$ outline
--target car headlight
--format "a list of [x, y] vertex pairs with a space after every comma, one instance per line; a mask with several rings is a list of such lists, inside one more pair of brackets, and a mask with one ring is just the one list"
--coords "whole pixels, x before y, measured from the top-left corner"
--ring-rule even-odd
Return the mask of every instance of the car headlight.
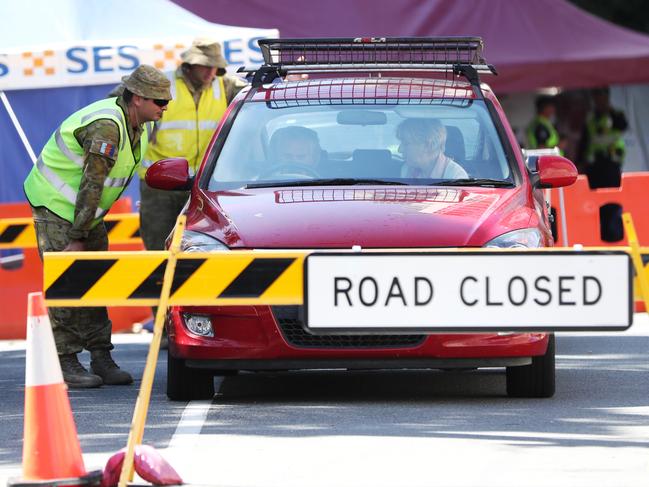
[[535, 228], [527, 228], [509, 232], [499, 236], [486, 243], [483, 247], [490, 248], [537, 248], [542, 247], [543, 238], [541, 232]]
[[185, 230], [182, 237], [180, 247], [183, 252], [204, 252], [218, 250], [229, 250], [229, 248], [222, 242], [214, 238], [202, 233], [189, 230]]

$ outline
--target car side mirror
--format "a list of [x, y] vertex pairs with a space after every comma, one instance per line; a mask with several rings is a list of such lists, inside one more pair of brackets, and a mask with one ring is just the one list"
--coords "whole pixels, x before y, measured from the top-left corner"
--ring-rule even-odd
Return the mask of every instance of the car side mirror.
[[165, 190], [187, 190], [191, 189], [194, 178], [190, 176], [188, 161], [183, 158], [171, 158], [157, 161], [147, 169], [145, 178], [146, 183], [153, 188]]
[[568, 159], [558, 155], [528, 155], [527, 161], [527, 166], [531, 177], [532, 183], [535, 188], [555, 188], [568, 186], [572, 184], [576, 181], [578, 174], [577, 170], [574, 164]]

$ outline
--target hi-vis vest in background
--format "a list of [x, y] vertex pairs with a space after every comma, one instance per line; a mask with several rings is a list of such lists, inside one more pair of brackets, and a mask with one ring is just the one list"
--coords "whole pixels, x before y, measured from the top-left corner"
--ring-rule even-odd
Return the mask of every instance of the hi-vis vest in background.
[[141, 157], [147, 151], [150, 123], [142, 133], [138, 154], [133, 154], [126, 124], [126, 118], [121, 108], [116, 102], [117, 98], [108, 98], [93, 103], [69, 116], [50, 137], [39, 157], [24, 183], [24, 191], [32, 206], [43, 206], [69, 222], [74, 223], [74, 209], [84, 167], [84, 151], [74, 136], [74, 131], [100, 119], [111, 119], [119, 126], [119, 147], [115, 148], [117, 159], [106, 180], [92, 227], [96, 225], [119, 197], [127, 186]]
[[589, 136], [590, 142], [586, 152], [586, 158], [589, 163], [593, 163], [599, 158], [611, 161], [621, 165], [624, 161], [626, 149], [622, 131], [617, 129], [613, 128], [613, 121], [611, 115], [602, 115], [598, 117], [594, 115], [588, 119], [586, 126]]
[[202, 92], [197, 106], [183, 79], [174, 75], [171, 81], [171, 90], [173, 99], [169, 104], [160, 121], [156, 123], [155, 135], [138, 173], [143, 179], [148, 166], [161, 159], [179, 157], [187, 159], [189, 163], [190, 173], [195, 174], [213, 134], [227, 108], [227, 103], [224, 85], [222, 77], [217, 77], [209, 88]]
[[552, 123], [546, 118], [542, 116], [536, 116], [530, 125], [528, 126], [527, 133], [528, 142], [527, 147], [530, 149], [538, 149], [540, 144], [536, 137], [536, 127], [541, 124], [549, 133], [548, 139], [544, 143], [545, 148], [553, 148], [558, 145], [560, 141], [558, 133]]

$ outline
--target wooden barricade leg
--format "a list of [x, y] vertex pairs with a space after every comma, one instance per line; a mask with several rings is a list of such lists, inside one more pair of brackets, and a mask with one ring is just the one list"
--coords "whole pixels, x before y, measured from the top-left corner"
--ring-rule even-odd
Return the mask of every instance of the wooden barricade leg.
[[135, 446], [141, 444], [150, 400], [151, 392], [159, 350], [163, 327], [177, 259], [176, 255], [180, 249], [180, 244], [186, 221], [186, 217], [180, 214], [174, 231], [167, 264], [164, 275], [162, 288], [155, 318], [154, 331], [146, 362], [139, 394], [136, 402], [134, 414], [129, 435], [127, 448], [119, 481], [118, 487], [126, 487], [128, 482], [132, 481], [134, 473], [134, 458]]

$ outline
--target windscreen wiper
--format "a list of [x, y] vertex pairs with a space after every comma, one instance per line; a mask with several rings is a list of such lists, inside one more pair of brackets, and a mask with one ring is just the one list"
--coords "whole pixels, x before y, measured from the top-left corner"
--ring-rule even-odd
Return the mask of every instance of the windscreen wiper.
[[247, 184], [244, 189], [279, 187], [319, 186], [340, 186], [363, 185], [407, 185], [409, 184], [399, 181], [380, 179], [346, 178], [328, 178], [324, 179], [312, 179], [268, 182]]
[[515, 184], [510, 180], [505, 180], [485, 178], [463, 178], [461, 179], [448, 179], [434, 182], [429, 185], [434, 186], [469, 186], [492, 187], [510, 187]]

